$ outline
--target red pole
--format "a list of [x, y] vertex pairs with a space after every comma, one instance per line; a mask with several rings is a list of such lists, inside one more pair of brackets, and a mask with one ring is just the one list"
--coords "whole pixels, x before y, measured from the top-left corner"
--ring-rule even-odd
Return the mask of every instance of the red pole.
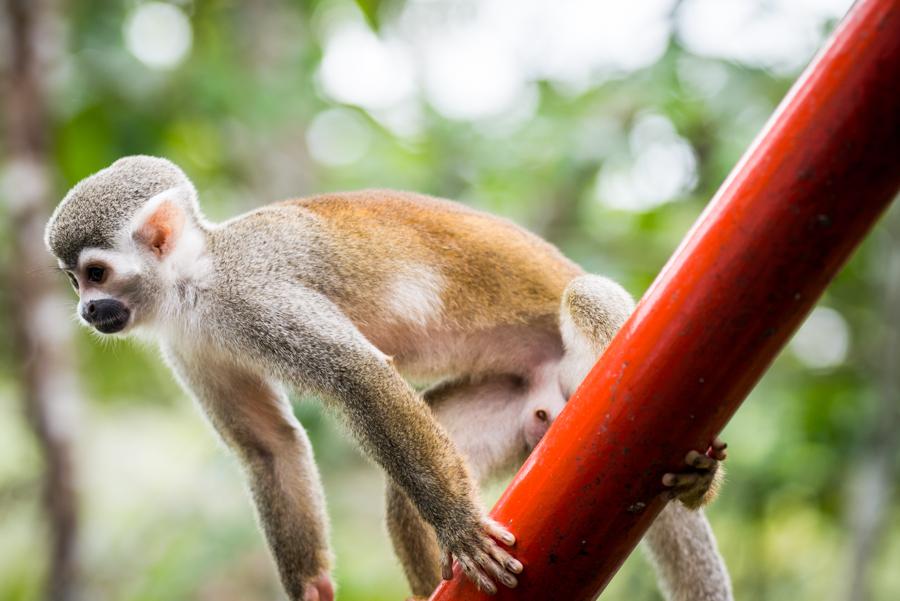
[[490, 597], [479, 592], [458, 573], [435, 592], [432, 601], [504, 599], [577, 601], [593, 599], [601, 592], [663, 506], [661, 475], [679, 468], [686, 450], [704, 447], [721, 430], [831, 280], [900, 188], [900, 4], [895, 0], [859, 0], [782, 103], [764, 131], [731, 174], [622, 329], [491, 513], [519, 538], [514, 554], [526, 565], [518, 588]]

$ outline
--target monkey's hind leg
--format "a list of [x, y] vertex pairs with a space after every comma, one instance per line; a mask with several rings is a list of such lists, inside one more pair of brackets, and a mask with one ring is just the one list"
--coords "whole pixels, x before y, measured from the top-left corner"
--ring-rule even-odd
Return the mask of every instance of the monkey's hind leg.
[[582, 275], [572, 280], [564, 291], [560, 311], [560, 329], [566, 353], [560, 363], [560, 382], [567, 398], [572, 394], [590, 370], [634, 308], [634, 300], [621, 286], [609, 279], [594, 275]]
[[427, 598], [436, 587], [441, 580], [440, 553], [436, 537], [432, 528], [423, 520], [418, 511], [402, 490], [390, 480], [387, 485], [386, 498], [387, 526], [395, 552], [400, 560], [412, 592], [416, 597]]
[[[719, 460], [724, 459], [724, 445], [715, 440], [711, 458], [693, 450], [685, 457], [690, 469], [680, 474], [666, 474], [663, 481], [679, 499], [680, 503], [670, 503], [651, 526], [645, 539], [650, 557], [656, 569], [660, 587], [668, 601], [728, 601], [732, 599], [729, 576], [725, 564], [718, 552], [715, 539], [705, 515], [700, 511], [689, 511], [684, 503], [695, 509], [704, 501], [711, 498], [723, 470], [717, 469]], [[560, 363], [560, 382], [567, 396], [571, 395], [590, 370], [634, 308], [634, 302], [624, 289], [610, 280], [595, 275], [586, 275], [573, 279], [564, 292], [560, 316], [560, 328], [566, 353]]]

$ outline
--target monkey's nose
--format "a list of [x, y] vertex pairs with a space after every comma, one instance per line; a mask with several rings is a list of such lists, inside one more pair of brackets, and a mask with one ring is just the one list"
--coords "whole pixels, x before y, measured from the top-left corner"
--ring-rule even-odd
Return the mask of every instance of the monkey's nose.
[[82, 316], [86, 322], [93, 326], [99, 331], [105, 333], [113, 333], [121, 330], [127, 325], [130, 315], [130, 311], [122, 302], [115, 299], [98, 299], [100, 300], [90, 301], [83, 307]]

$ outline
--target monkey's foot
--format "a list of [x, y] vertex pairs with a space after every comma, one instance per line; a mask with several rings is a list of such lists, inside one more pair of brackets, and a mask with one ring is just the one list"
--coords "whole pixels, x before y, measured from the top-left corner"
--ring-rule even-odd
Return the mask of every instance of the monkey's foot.
[[685, 457], [685, 463], [689, 466], [688, 470], [677, 473], [666, 473], [662, 479], [663, 485], [670, 489], [668, 493], [670, 498], [680, 500], [687, 508], [696, 509], [712, 501], [716, 495], [724, 477], [724, 467], [719, 463], [726, 459], [727, 455], [726, 451], [727, 445], [716, 437], [705, 454], [693, 450], [689, 451]]

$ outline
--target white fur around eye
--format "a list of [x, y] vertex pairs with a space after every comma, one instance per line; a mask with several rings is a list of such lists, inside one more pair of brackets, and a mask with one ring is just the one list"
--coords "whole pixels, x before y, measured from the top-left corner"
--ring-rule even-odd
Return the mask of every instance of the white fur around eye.
[[443, 279], [437, 272], [423, 265], [411, 265], [392, 279], [387, 288], [388, 292], [386, 299], [388, 308], [398, 321], [405, 321], [424, 326], [439, 316], [443, 306], [441, 295], [443, 288]]
[[130, 276], [135, 274], [139, 271], [140, 267], [136, 257], [132, 253], [115, 250], [109, 250], [89, 247], [82, 250], [79, 255], [78, 264], [79, 269], [83, 269], [92, 263], [101, 263], [108, 267], [112, 272], [113, 276], [117, 278]]

